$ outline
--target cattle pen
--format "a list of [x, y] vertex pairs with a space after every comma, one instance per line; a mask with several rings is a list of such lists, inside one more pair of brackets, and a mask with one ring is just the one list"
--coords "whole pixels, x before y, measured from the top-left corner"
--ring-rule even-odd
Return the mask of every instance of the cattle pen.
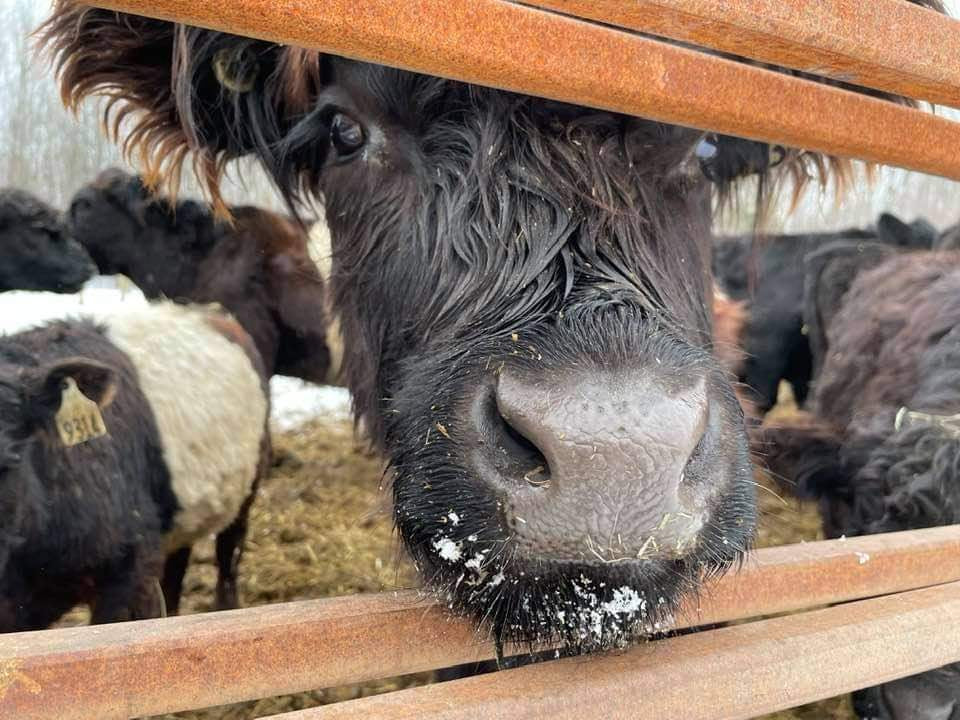
[[[960, 181], [960, 124], [936, 115], [697, 50], [696, 46], [941, 105], [960, 107], [960, 23], [900, 0], [821, 0], [816, 3], [785, 3], [774, 0], [529, 0], [523, 4], [504, 0], [240, 0], [220, 4], [204, 0], [98, 0], [98, 6], [296, 45], [402, 68], [707, 130], [921, 171]], [[710, 583], [676, 615], [673, 630], [737, 621], [733, 625], [659, 640], [595, 658], [569, 658], [276, 716], [288, 720], [335, 718], [749, 718], [960, 661], [960, 525], [764, 549], [749, 555], [742, 568]], [[452, 619], [433, 601], [411, 591], [293, 603], [196, 616], [8, 635], [0, 641], [0, 718], [131, 718], [186, 710], [442, 668], [495, 657], [495, 649], [470, 622]]]

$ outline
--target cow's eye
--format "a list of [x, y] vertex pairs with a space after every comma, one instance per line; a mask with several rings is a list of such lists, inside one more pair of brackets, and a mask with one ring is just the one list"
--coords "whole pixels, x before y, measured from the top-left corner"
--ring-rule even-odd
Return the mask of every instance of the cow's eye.
[[338, 113], [331, 119], [330, 139], [332, 145], [340, 160], [351, 158], [364, 144], [365, 138], [362, 126], [352, 118], [342, 113]]

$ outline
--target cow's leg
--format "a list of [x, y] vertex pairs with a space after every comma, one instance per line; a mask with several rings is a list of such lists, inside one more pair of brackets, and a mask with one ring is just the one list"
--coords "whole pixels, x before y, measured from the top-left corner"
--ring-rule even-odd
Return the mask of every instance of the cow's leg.
[[244, 501], [236, 517], [231, 524], [216, 536], [216, 556], [218, 568], [218, 577], [216, 591], [216, 609], [221, 610], [232, 609], [238, 607], [237, 572], [243, 552], [248, 523], [249, 512], [255, 495], [255, 490]]
[[163, 573], [162, 586], [163, 596], [165, 601], [167, 614], [171, 616], [178, 614], [181, 597], [183, 582], [189, 563], [192, 548], [188, 546], [173, 552], [167, 556]]
[[777, 327], [767, 316], [761, 316], [748, 327], [744, 343], [744, 349], [747, 355], [740, 379], [752, 392], [752, 398], [762, 416], [776, 404], [780, 380], [784, 378], [788, 368], [790, 353], [795, 342], [794, 333], [799, 334], [800, 326]]
[[787, 363], [783, 379], [789, 382], [793, 390], [794, 398], [798, 407], [803, 407], [808, 396], [812, 378], [813, 364], [812, 352], [807, 337], [803, 335], [801, 330], [801, 334], [794, 335], [793, 342], [788, 351]]
[[156, 617], [161, 614], [161, 606], [156, 589], [159, 561], [132, 548], [123, 559], [115, 563], [111, 563], [98, 574], [95, 599], [91, 606], [91, 624], [100, 624]]

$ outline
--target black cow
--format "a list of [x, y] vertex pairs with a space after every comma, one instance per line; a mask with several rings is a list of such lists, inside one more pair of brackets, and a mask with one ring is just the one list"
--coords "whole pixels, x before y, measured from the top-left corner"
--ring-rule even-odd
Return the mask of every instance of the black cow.
[[936, 228], [920, 218], [909, 225], [889, 214], [883, 214], [874, 229], [853, 228], [832, 233], [766, 236], [741, 236], [718, 238], [714, 244], [713, 273], [719, 284], [732, 299], [749, 301], [749, 317], [741, 340], [745, 357], [738, 379], [752, 391], [751, 399], [760, 413], [766, 413], [776, 402], [779, 383], [783, 380], [790, 382], [798, 405], [806, 400], [814, 370], [807, 326], [803, 315], [807, 256], [828, 244], [845, 242], [865, 253], [864, 246], [880, 245], [901, 250], [930, 249], [936, 238]]
[[31, 290], [67, 293], [77, 292], [96, 271], [94, 264], [82, 247], [73, 239], [57, 211], [31, 194], [15, 189], [0, 189], [0, 292], [10, 290]]
[[[705, 575], [732, 565], [750, 543], [755, 522], [754, 488], [742, 415], [729, 379], [710, 352], [710, 184], [695, 151], [703, 136], [696, 131], [193, 28], [104, 11], [61, 0], [43, 33], [58, 57], [63, 91], [74, 102], [99, 91], [113, 95], [116, 110], [139, 115], [128, 148], [141, 150], [156, 172], [170, 174], [190, 147], [203, 173], [214, 179], [230, 157], [257, 155], [291, 203], [306, 194], [322, 197], [332, 237], [332, 303], [343, 327], [346, 377], [359, 415], [391, 464], [396, 527], [427, 582], [455, 610], [488, 622], [498, 641], [558, 640], [573, 651], [611, 646], [650, 632]], [[790, 150], [778, 167], [799, 172], [812, 157]], [[725, 163], [711, 177], [739, 174]]]
[[[838, 537], [921, 528], [960, 522], [960, 252], [924, 252], [892, 256], [858, 275], [843, 296], [841, 308], [814, 308], [826, 322], [820, 372], [811, 397], [808, 417], [762, 431], [760, 448], [776, 473], [790, 480], [799, 494], [819, 500], [827, 536]], [[955, 718], [960, 705], [960, 664], [858, 693], [855, 697], [860, 716], [890, 720]], [[814, 305], [825, 296], [813, 295]]]

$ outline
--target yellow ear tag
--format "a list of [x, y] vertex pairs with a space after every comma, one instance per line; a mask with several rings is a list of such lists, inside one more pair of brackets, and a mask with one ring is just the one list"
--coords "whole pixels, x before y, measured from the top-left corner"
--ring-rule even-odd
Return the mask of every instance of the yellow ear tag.
[[106, 435], [107, 431], [98, 405], [83, 394], [73, 378], [68, 377], [62, 395], [61, 406], [55, 417], [55, 421], [61, 441], [67, 447], [72, 447]]

